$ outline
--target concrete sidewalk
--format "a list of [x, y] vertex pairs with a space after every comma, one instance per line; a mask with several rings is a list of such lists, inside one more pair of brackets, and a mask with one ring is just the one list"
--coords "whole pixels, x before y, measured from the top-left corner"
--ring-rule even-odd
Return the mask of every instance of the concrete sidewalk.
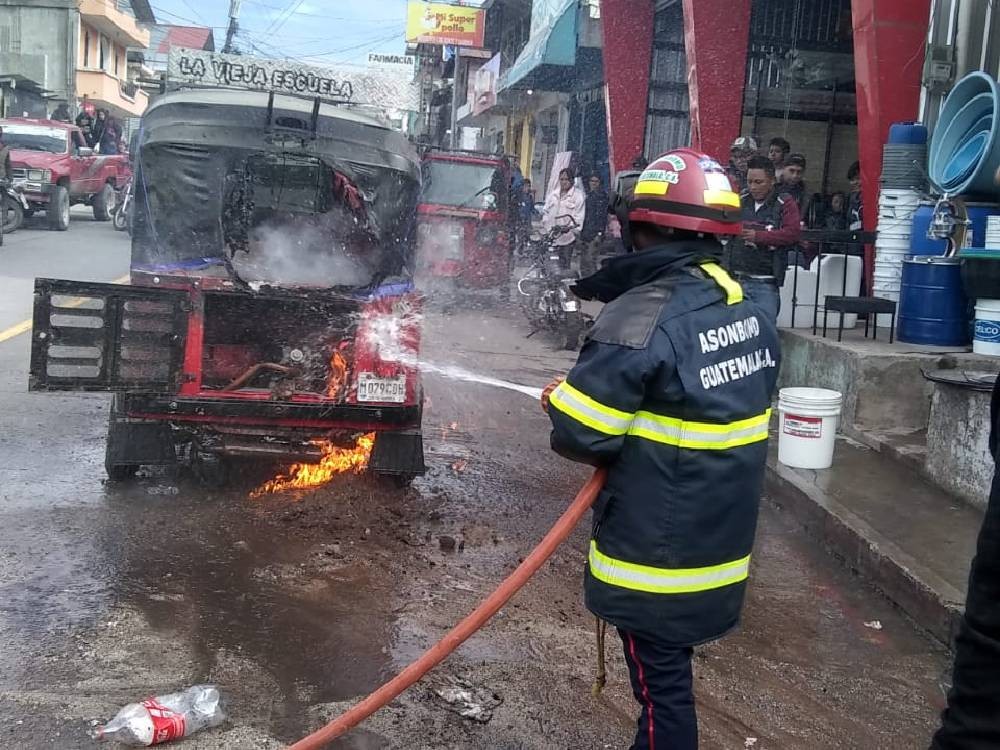
[[838, 437], [833, 468], [821, 471], [793, 469], [777, 463], [777, 435], [773, 436], [765, 489], [772, 503], [790, 516], [851, 570], [866, 579], [923, 629], [950, 646], [965, 598], [968, 572], [983, 514], [927, 481], [913, 466], [847, 438]]

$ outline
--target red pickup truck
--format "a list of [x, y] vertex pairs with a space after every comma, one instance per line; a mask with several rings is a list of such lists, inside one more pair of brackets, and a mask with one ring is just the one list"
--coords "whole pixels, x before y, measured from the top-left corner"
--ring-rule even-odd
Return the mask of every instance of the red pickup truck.
[[97, 155], [87, 145], [80, 129], [67, 122], [37, 119], [10, 118], [0, 120], [3, 142], [11, 148], [12, 180], [21, 184], [29, 204], [28, 216], [35, 211], [45, 211], [48, 225], [52, 230], [65, 231], [70, 223], [70, 206], [74, 204], [92, 205], [95, 220], [107, 221], [115, 201], [115, 187], [124, 185], [131, 172], [126, 155]]

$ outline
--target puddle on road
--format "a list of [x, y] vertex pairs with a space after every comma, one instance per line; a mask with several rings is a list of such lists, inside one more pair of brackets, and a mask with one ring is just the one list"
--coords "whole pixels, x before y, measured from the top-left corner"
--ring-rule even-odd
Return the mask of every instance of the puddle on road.
[[[281, 741], [293, 741], [309, 727], [308, 706], [353, 698], [377, 685], [388, 669], [387, 643], [393, 618], [388, 609], [389, 582], [375, 579], [350, 555], [350, 540], [340, 537], [342, 548], [332, 547], [338, 533], [310, 534], [309, 521], [297, 522], [294, 508], [278, 526], [238, 491], [214, 498], [183, 491], [176, 497], [148, 497], [140, 486], [123, 489], [112, 500], [118, 507], [116, 542], [121, 545], [115, 586], [121, 603], [141, 611], [154, 630], [182, 638], [195, 655], [197, 679], [218, 678], [235, 704], [234, 718], [267, 726]], [[322, 525], [336, 529], [337, 512], [334, 508]], [[334, 488], [328, 488], [331, 503], [337, 502]], [[269, 715], [252, 717], [255, 710]]]

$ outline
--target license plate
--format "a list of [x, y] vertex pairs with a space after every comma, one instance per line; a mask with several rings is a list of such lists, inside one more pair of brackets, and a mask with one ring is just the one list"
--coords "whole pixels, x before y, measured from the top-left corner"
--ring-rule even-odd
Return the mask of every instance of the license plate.
[[380, 378], [371, 373], [360, 373], [358, 378], [357, 391], [357, 402], [403, 403], [406, 398], [406, 378], [404, 374], [393, 378]]

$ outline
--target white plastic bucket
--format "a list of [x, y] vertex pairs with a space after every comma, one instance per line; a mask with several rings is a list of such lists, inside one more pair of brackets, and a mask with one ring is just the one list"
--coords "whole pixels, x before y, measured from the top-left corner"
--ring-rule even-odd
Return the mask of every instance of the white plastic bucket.
[[908, 235], [912, 233], [912, 221], [914, 212], [909, 211], [905, 212], [897, 209], [890, 208], [885, 209], [886, 213], [880, 213], [878, 216], [877, 227], [880, 233], [887, 232], [904, 233]]
[[994, 299], [978, 299], [976, 305], [975, 328], [973, 347], [974, 353], [993, 356], [1000, 356], [1000, 300]]
[[875, 247], [895, 247], [906, 248], [907, 252], [913, 252], [910, 249], [910, 241], [913, 237], [913, 232], [886, 232], [879, 224], [878, 233], [878, 238], [875, 242]]
[[[873, 275], [873, 290], [874, 296], [898, 302], [900, 297], [901, 281], [901, 267], [887, 270], [883, 267], [876, 265]], [[877, 314], [875, 322], [878, 328], [887, 329], [893, 325], [893, 317], [889, 314]]]
[[802, 387], [782, 388], [779, 393], [779, 434], [778, 461], [787, 466], [806, 469], [825, 469], [832, 466], [836, 434], [843, 398], [840, 392], [826, 389]]
[[901, 269], [898, 267], [887, 267], [881, 264], [877, 264], [874, 270], [873, 277], [873, 287], [876, 292], [885, 290], [890, 291], [898, 291], [901, 283]]
[[901, 189], [885, 188], [880, 191], [878, 203], [880, 207], [889, 206], [912, 207], [914, 210], [919, 205], [920, 199], [920, 193], [912, 189]]

